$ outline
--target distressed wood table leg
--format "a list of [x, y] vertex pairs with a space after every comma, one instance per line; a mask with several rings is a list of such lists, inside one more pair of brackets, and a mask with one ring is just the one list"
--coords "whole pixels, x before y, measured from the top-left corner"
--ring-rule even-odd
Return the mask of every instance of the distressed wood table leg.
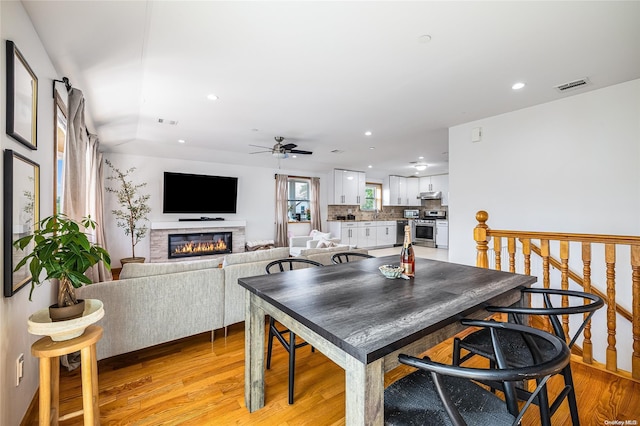
[[246, 302], [245, 317], [245, 402], [247, 407], [250, 412], [256, 411], [264, 406], [264, 365], [265, 315], [264, 311], [253, 302], [258, 297], [253, 294], [248, 292], [245, 298]]
[[364, 364], [351, 356], [347, 356], [346, 365], [346, 424], [350, 426], [355, 425], [379, 426], [384, 424], [384, 362], [382, 358], [369, 364]]

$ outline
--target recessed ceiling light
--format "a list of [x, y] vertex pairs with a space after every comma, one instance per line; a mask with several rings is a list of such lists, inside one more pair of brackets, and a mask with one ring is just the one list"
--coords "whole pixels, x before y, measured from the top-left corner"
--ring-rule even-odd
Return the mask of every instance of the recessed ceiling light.
[[514, 84], [513, 83], [512, 88], [514, 90], [519, 90], [525, 87], [525, 83], [521, 82], [518, 82]]
[[217, 100], [219, 99], [217, 95], [213, 94], [209, 94], [208, 96], [207, 94], [207, 99], [211, 100], [214, 101], [212, 100]]
[[414, 173], [417, 175], [419, 175], [419, 172], [417, 171]]
[[291, 158], [297, 158], [297, 155], [292, 155]]
[[426, 34], [418, 37], [418, 41], [423, 44], [425, 44], [429, 43], [432, 39], [432, 38], [430, 35]]
[[422, 171], [426, 170], [427, 166], [425, 165], [423, 165], [419, 164], [414, 166], [416, 170], [421, 171]]
[[423, 160], [424, 158], [425, 157], [421, 156], [419, 158], [418, 156], [419, 160]]
[[178, 143], [184, 144], [186, 141], [184, 139], [180, 139], [179, 138]]
[[366, 131], [365, 134], [367, 136], [371, 136], [372, 134], [372, 132], [370, 131]]
[[370, 146], [369, 148], [370, 150], [374, 150], [376, 148], [374, 146]]
[[368, 165], [368, 168], [372, 168], [373, 166], [372, 165]]

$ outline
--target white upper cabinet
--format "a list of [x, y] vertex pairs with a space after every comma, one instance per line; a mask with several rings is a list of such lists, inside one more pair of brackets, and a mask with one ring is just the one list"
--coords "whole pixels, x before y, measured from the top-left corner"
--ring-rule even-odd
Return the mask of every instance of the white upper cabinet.
[[417, 197], [420, 191], [419, 188], [419, 179], [410, 177], [411, 178], [401, 177], [403, 176], [390, 175], [387, 180], [388, 194], [389, 194], [388, 199], [383, 197], [383, 204], [386, 206], [420, 206], [420, 201]]
[[419, 188], [420, 184], [420, 179], [411, 177], [406, 179], [406, 204], [403, 205], [412, 206], [419, 206], [421, 203], [419, 198], [418, 198], [420, 190]]
[[447, 173], [443, 175], [438, 175], [423, 177], [419, 178], [419, 192], [435, 192], [439, 191], [442, 192], [442, 196], [441, 205], [448, 205], [449, 191], [449, 177]]
[[333, 204], [350, 205], [360, 205], [364, 200], [366, 180], [365, 172], [362, 172], [338, 169], [334, 169], [334, 197]]

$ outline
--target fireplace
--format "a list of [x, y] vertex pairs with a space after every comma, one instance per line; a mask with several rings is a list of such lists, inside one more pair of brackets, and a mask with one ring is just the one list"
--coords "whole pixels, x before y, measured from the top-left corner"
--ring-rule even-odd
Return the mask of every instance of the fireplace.
[[208, 232], [204, 233], [168, 234], [168, 259], [220, 254], [232, 252], [232, 232]]

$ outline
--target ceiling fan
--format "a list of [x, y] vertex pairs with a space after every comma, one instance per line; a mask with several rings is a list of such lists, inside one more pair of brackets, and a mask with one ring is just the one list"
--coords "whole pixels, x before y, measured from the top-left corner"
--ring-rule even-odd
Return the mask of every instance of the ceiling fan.
[[294, 149], [298, 146], [292, 143], [282, 144], [285, 138], [280, 136], [275, 137], [276, 144], [272, 147], [268, 147], [256, 145], [249, 145], [255, 147], [264, 148], [266, 151], [261, 151], [253, 152], [250, 154], [264, 153], [269, 152], [273, 156], [279, 159], [283, 159], [288, 158], [289, 154], [311, 155], [313, 153], [310, 151], [300, 150]]

